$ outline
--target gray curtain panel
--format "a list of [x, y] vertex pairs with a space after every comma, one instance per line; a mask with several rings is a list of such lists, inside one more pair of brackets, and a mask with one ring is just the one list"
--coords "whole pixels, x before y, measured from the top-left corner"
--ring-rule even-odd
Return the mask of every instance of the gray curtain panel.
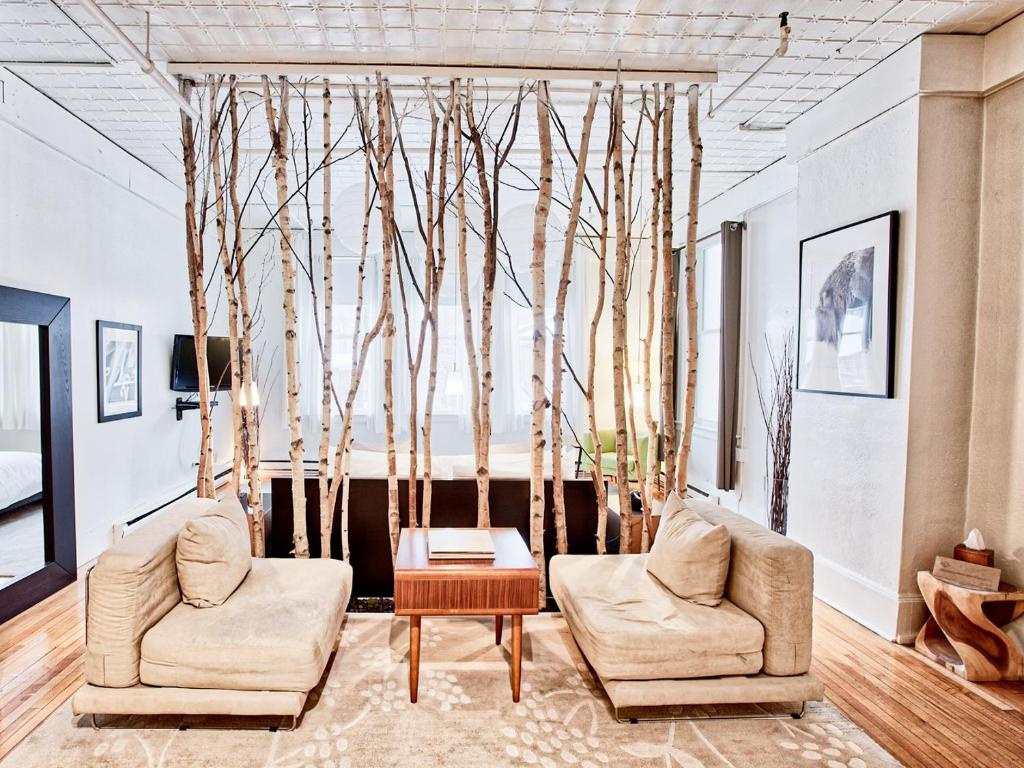
[[719, 409], [719, 418], [716, 485], [719, 489], [732, 490], [735, 486], [740, 329], [741, 315], [741, 286], [742, 244], [743, 222], [727, 221], [721, 224], [722, 264]]

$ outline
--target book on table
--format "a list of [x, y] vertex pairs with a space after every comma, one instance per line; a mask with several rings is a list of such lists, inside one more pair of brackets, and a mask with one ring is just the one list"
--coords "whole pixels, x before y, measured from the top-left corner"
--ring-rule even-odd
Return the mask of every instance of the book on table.
[[493, 539], [489, 530], [481, 529], [469, 529], [439, 528], [428, 530], [428, 558], [433, 559], [442, 559], [461, 560], [488, 559], [493, 560], [495, 556], [495, 549]]

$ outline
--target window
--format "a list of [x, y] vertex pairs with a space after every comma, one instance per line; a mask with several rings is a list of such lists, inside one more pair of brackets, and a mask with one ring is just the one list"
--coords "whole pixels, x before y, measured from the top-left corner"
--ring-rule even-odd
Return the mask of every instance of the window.
[[720, 240], [717, 236], [698, 244], [697, 261], [698, 301], [698, 364], [695, 424], [706, 429], [716, 431], [719, 417], [719, 391], [721, 344], [722, 253]]

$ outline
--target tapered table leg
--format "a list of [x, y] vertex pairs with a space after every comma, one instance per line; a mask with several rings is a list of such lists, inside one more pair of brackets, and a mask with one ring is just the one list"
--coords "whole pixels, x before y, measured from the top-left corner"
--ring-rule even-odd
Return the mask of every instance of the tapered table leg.
[[495, 645], [501, 645], [502, 640], [503, 624], [503, 616], [498, 614], [495, 618]]
[[511, 656], [512, 688], [513, 702], [519, 703], [520, 697], [521, 669], [522, 643], [522, 615], [512, 615], [512, 645]]
[[410, 617], [410, 645], [409, 678], [410, 702], [416, 704], [418, 695], [419, 666], [420, 656], [421, 616], [414, 615]]

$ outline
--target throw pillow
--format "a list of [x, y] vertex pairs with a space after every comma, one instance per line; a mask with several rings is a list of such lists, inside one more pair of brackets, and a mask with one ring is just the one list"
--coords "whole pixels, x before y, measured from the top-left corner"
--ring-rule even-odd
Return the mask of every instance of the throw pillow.
[[198, 608], [212, 607], [224, 603], [243, 581], [251, 569], [252, 560], [248, 527], [245, 515], [237, 499], [228, 498], [219, 502], [211, 513], [190, 520], [181, 529], [177, 541], [176, 560], [178, 579], [183, 601]]
[[712, 525], [691, 510], [678, 494], [672, 493], [662, 509], [661, 520], [646, 565], [648, 572], [677, 596], [702, 605], [717, 606], [722, 600], [729, 569], [731, 540], [728, 530], [722, 525]]

